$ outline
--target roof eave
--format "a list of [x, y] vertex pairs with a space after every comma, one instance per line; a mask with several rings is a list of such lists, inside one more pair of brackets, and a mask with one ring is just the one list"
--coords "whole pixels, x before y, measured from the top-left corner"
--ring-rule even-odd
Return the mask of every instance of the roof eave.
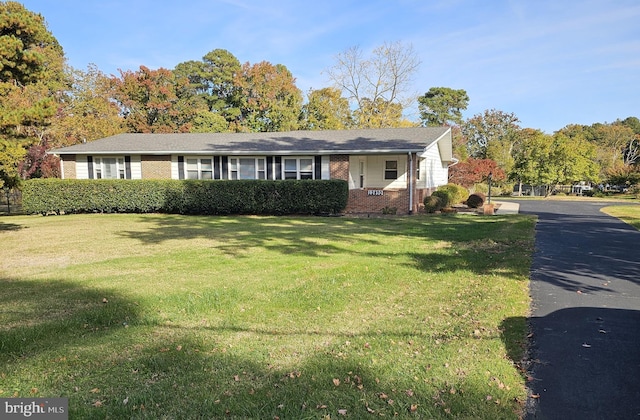
[[124, 154], [129, 155], [217, 155], [239, 156], [260, 155], [268, 156], [283, 155], [330, 155], [334, 154], [343, 155], [384, 154], [394, 154], [417, 153], [423, 152], [426, 148], [416, 148], [414, 149], [365, 149], [343, 150], [284, 150], [270, 151], [258, 150], [254, 151], [246, 150], [226, 150], [222, 151], [206, 150], [183, 150], [161, 151], [156, 150], [152, 151], [133, 150], [99, 151], [60, 151], [52, 150], [47, 153], [55, 155], [120, 155]]

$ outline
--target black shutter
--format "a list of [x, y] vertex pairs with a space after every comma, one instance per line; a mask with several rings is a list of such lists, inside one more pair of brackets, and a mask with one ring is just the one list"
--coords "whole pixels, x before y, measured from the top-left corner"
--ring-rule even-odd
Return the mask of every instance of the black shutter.
[[132, 178], [131, 171], [131, 156], [126, 156], [124, 157], [125, 165], [125, 179], [130, 179]]
[[321, 156], [315, 156], [315, 170], [314, 179], [318, 180], [321, 179], [322, 173], [322, 161]]
[[275, 179], [277, 180], [281, 180], [282, 178], [282, 159], [280, 156], [276, 156], [275, 159]]
[[178, 156], [178, 175], [180, 180], [185, 179], [184, 168], [184, 156]]
[[221, 160], [222, 162], [222, 178], [220, 179], [228, 179], [228, 156], [222, 156]]
[[93, 160], [92, 156], [87, 156], [88, 170], [88, 177], [89, 179], [93, 179], [94, 177], [94, 171]]
[[271, 156], [267, 156], [266, 159], [266, 179], [270, 180], [273, 179], [273, 157]]

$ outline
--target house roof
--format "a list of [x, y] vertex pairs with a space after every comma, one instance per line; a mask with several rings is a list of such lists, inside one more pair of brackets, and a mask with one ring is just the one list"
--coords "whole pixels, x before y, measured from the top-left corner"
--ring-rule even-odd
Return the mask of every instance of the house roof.
[[121, 134], [93, 141], [53, 150], [49, 152], [58, 155], [83, 154], [99, 155], [112, 154], [140, 154], [155, 155], [178, 154], [249, 155], [326, 154], [354, 154], [423, 152], [432, 145], [440, 141], [446, 142], [444, 149], [448, 151], [444, 153], [440, 147], [443, 160], [450, 160], [451, 136], [449, 127], [415, 127], [405, 128], [339, 130], [244, 133], [187, 133], [165, 134]]

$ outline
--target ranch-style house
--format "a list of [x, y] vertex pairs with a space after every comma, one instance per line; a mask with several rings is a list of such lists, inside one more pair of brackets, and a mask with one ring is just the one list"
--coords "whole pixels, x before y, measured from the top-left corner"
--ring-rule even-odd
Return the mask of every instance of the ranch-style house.
[[396, 208], [398, 214], [410, 214], [419, 210], [424, 197], [440, 186], [447, 183], [449, 166], [457, 161], [452, 155], [451, 130], [447, 127], [401, 128], [244, 133], [122, 134], [54, 150], [50, 152], [60, 157], [62, 179], [192, 179], [213, 180], [256, 179], [275, 180], [298, 179], [341, 179], [349, 182], [349, 199], [345, 213], [381, 213], [385, 209]]

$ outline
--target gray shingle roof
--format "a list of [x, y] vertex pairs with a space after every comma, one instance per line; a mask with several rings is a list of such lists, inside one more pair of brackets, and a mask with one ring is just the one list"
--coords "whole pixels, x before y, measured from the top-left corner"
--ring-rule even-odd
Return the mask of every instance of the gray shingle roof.
[[53, 150], [49, 153], [60, 155], [73, 154], [175, 154], [179, 153], [190, 154], [204, 153], [211, 154], [262, 154], [267, 155], [301, 153], [310, 154], [347, 154], [370, 153], [420, 152], [449, 133], [449, 127], [416, 127], [408, 128], [306, 131], [246, 133], [189, 133], [167, 134], [121, 134], [81, 144]]

